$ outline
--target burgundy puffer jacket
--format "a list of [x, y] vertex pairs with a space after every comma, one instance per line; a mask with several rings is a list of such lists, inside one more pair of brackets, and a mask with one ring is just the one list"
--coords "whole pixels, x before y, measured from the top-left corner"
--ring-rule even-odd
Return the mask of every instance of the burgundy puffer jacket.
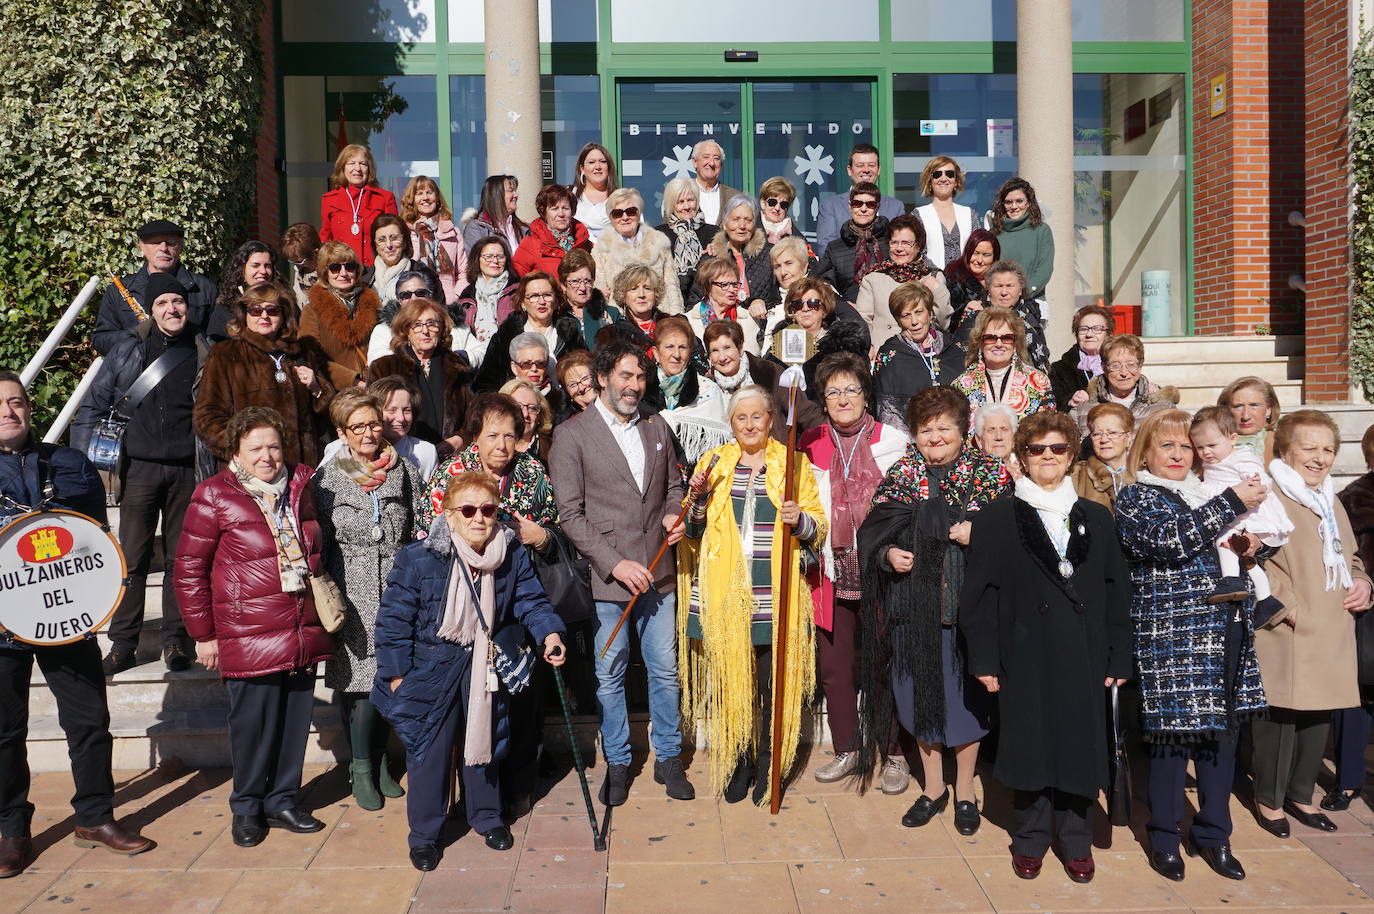
[[[186, 512], [175, 563], [175, 589], [188, 634], [199, 643], [217, 638], [222, 678], [246, 678], [306, 667], [329, 657], [333, 651], [333, 640], [321, 625], [309, 590], [291, 595], [281, 589], [274, 533], [256, 502], [228, 468], [198, 486]], [[309, 481], [314, 471], [306, 464], [289, 466], [288, 498], [292, 515], [297, 519], [311, 571], [321, 570], [321, 535]]]

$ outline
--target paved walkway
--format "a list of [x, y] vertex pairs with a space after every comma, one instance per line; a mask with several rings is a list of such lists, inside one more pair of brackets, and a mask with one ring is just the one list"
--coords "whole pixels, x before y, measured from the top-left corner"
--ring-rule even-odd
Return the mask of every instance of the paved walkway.
[[[1374, 888], [1374, 812], [1357, 800], [1358, 811], [1333, 815], [1340, 831], [1328, 837], [1294, 824], [1295, 838], [1283, 842], [1264, 833], [1237, 800], [1234, 848], [1251, 876], [1241, 883], [1224, 880], [1191, 858], [1185, 882], [1172, 884], [1150, 871], [1140, 846], [1141, 828], [1101, 829], [1097, 842], [1098, 878], [1088, 886], [1074, 885], [1052, 860], [1034, 883], [1015, 879], [1009, 864], [1006, 794], [994, 789], [984, 829], [971, 839], [957, 835], [947, 814], [923, 829], [904, 829], [897, 820], [916, 794], [857, 796], [836, 785], [819, 785], [806, 772], [789, 793], [782, 814], [706, 799], [683, 803], [666, 799], [647, 773], [635, 782], [629, 803], [615, 811], [607, 853], [595, 853], [575, 774], [565, 775], [515, 827], [516, 849], [497, 854], [469, 832], [448, 848], [439, 870], [422, 877], [408, 863], [403, 799], [371, 814], [353, 805], [340, 769], [311, 768], [304, 803], [328, 824], [319, 835], [299, 836], [275, 831], [256, 849], [237, 849], [230, 839], [227, 770], [118, 772], [117, 815], [161, 842], [156, 851], [130, 859], [73, 846], [70, 837], [68, 774], [37, 774], [31, 797], [39, 809], [33, 826], [40, 859], [26, 874], [0, 883], [0, 913], [233, 914], [358, 911], [393, 914], [480, 910], [531, 912], [697, 912], [1000, 911], [1374, 911], [1374, 899], [1360, 886]], [[812, 766], [829, 757], [817, 751]]]

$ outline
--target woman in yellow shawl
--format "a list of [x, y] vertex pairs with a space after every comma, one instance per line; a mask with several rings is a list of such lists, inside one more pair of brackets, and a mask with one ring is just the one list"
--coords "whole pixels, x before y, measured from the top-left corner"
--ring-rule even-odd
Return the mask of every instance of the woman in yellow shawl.
[[[775, 649], [774, 613], [779, 604], [783, 524], [790, 526], [799, 544], [821, 547], [828, 525], [813, 472], [804, 453], [796, 452], [796, 501], [784, 501], [785, 447], [769, 437], [775, 404], [770, 392], [750, 384], [734, 393], [726, 412], [735, 440], [704, 454], [691, 483], [701, 494], [688, 517], [686, 536], [680, 545], [679, 592], [691, 594], [688, 612], [679, 614], [680, 671], [685, 717], [698, 708], [709, 723], [712, 787], [732, 803], [742, 800], [754, 782], [753, 800], [758, 805], [768, 796]], [[782, 770], [785, 774], [795, 758], [802, 709], [814, 686], [814, 631], [809, 588], [799, 566], [791, 581], [783, 697]], [[802, 550], [795, 544], [787, 560], [799, 562]], [[721, 458], [707, 476], [706, 470], [714, 454]]]

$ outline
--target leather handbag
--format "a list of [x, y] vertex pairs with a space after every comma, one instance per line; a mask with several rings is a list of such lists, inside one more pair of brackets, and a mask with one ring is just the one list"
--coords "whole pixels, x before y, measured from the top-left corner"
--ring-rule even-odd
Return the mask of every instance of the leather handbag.
[[530, 556], [546, 593], [557, 612], [566, 625], [592, 618], [596, 614], [591, 588], [591, 573], [589, 561], [578, 553], [561, 529], [551, 531], [550, 556], [531, 548]]
[[331, 634], [337, 633], [343, 626], [345, 610], [345, 603], [340, 589], [332, 577], [326, 571], [310, 575], [310, 580], [316, 613], [324, 629]]
[[1108, 796], [1108, 804], [1109, 821], [1112, 826], [1126, 826], [1130, 824], [1133, 801], [1130, 768], [1121, 726], [1119, 703], [1119, 688], [1114, 683], [1110, 688], [1111, 717], [1112, 727], [1112, 760]]
[[99, 421], [91, 436], [87, 449], [87, 456], [98, 471], [119, 475], [123, 462], [123, 439], [132, 414], [153, 389], [172, 371], [197, 353], [193, 347], [178, 347], [166, 351], [143, 370], [121, 399], [113, 405], [108, 415]]

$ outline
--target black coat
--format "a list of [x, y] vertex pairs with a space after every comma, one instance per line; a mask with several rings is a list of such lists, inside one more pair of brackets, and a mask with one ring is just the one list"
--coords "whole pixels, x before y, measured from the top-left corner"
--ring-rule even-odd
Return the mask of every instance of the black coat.
[[[854, 277], [857, 237], [853, 232], [852, 221], [846, 221], [841, 230], [839, 238], [827, 245], [819, 260], [811, 265], [810, 275], [826, 279], [830, 282], [845, 301], [856, 302], [860, 284]], [[879, 245], [880, 253], [874, 265], [888, 257], [888, 221], [880, 215], [874, 223], [874, 233]]]
[[[719, 226], [704, 223], [694, 231], [704, 252], [719, 230]], [[689, 296], [695, 281], [696, 271], [695, 268], [685, 273], [679, 273], [679, 281], [684, 302], [690, 301]], [[666, 222], [654, 227], [666, 236], [670, 244], [671, 251], [676, 259], [678, 241], [676, 234]]]
[[[879, 422], [907, 432], [906, 409], [911, 398], [921, 391], [931, 386], [951, 384], [964, 370], [964, 352], [945, 337], [945, 344], [930, 364], [910, 345], [895, 334], [879, 348], [875, 363], [877, 367], [873, 375], [874, 414]], [[933, 367], [935, 378], [930, 376]]]
[[1069, 401], [1079, 390], [1086, 390], [1090, 379], [1078, 367], [1081, 352], [1080, 347], [1076, 344], [1063, 353], [1061, 357], [1050, 366], [1048, 373], [1057, 409], [1062, 412], [1070, 411]]
[[[777, 294], [777, 281], [772, 269], [771, 254], [772, 247], [761, 229], [756, 228], [754, 234], [741, 253], [745, 268], [744, 278], [749, 288], [748, 300], [761, 299], [766, 303], [772, 301]], [[728, 241], [722, 233], [718, 233], [704, 250], [702, 261], [710, 257], [722, 256], [733, 261]], [[684, 300], [684, 307], [689, 308], [707, 298], [707, 291], [696, 286], [694, 273], [692, 286]]]
[[[514, 376], [510, 368], [509, 345], [523, 331], [527, 315], [518, 308], [505, 318], [491, 338], [481, 365], [472, 384], [474, 391], [479, 393], [496, 391]], [[555, 360], [568, 351], [587, 348], [584, 340], [582, 322], [569, 312], [564, 312], [556, 317], [554, 321], [558, 342], [550, 357]], [[550, 368], [549, 377], [553, 379], [553, 372]]]
[[1110, 513], [1102, 506], [1079, 498], [1069, 517], [1071, 536], [1066, 554], [1076, 570], [1067, 582], [1058, 572], [1059, 557], [1035, 509], [1017, 497], [994, 502], [974, 516], [959, 622], [966, 643], [968, 671], [974, 676], [995, 675], [999, 680], [1000, 737], [994, 775], [1008, 788], [1034, 791], [1049, 787], [1089, 798], [1108, 785], [1108, 740], [1105, 711], [1107, 676], [1125, 679], [1132, 676], [1131, 586], [1129, 569]]
[[[112, 282], [103, 293], [92, 341], [99, 354], [106, 356], [121, 338], [131, 335], [140, 322]], [[208, 277], [192, 273], [182, 264], [178, 264], [175, 277], [187, 290], [188, 321], [198, 333], [206, 330], [218, 293], [218, 286]], [[146, 265], [135, 273], [122, 277], [122, 283], [151, 319], [151, 303], [145, 301], [149, 273]]]
[[[403, 345], [400, 350], [374, 360], [368, 367], [369, 382], [392, 375], [401, 377], [422, 391], [421, 409], [416, 410], [411, 436], [438, 445], [446, 439], [463, 433], [468, 408], [473, 398], [472, 389], [473, 372], [465, 354], [445, 349], [441, 352], [443, 395], [439, 410], [431, 410], [425, 397], [428, 393], [428, 379], [424, 376], [420, 365], [409, 345]], [[433, 420], [436, 415], [439, 419], [439, 426], [435, 427]]]

